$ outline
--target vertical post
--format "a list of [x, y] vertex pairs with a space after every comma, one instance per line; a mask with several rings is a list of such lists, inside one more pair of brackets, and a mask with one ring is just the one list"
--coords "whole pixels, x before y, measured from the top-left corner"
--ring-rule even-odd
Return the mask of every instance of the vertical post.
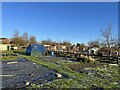
[[[119, 59], [120, 51], [119, 53], [120, 49], [120, 24], [119, 26], [120, 22], [120, 17], [118, 17], [118, 58], [117, 62], [119, 65], [119, 61], [120, 57]], [[118, 3], [118, 16], [120, 15], [120, 11], [119, 13], [120, 7], [120, 0]]]
[[[120, 51], [119, 53], [120, 49], [120, 24], [119, 26], [120, 22], [120, 17], [118, 17], [118, 65], [119, 63], [119, 59]], [[118, 80], [120, 80], [120, 74], [119, 76], [120, 72], [120, 64], [118, 67]], [[120, 7], [120, 0], [118, 3], [118, 16], [120, 16], [120, 11], [119, 13]]]

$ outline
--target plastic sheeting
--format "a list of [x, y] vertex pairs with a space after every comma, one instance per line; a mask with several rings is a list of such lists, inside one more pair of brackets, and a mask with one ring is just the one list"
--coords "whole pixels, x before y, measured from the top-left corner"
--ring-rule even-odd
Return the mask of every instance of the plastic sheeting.
[[17, 62], [18, 63], [7, 64], [7, 62], [11, 62], [12, 61], [2, 62], [2, 75], [0, 75], [1, 78], [2, 76], [2, 88], [19, 88], [26, 87], [26, 82], [30, 82], [29, 83], [38, 85], [47, 83], [47, 82], [51, 81], [56, 78], [55, 76], [55, 72], [46, 68], [41, 66], [41, 65], [34, 63], [32, 63], [32, 62], [28, 60], [23, 58], [19, 58]]

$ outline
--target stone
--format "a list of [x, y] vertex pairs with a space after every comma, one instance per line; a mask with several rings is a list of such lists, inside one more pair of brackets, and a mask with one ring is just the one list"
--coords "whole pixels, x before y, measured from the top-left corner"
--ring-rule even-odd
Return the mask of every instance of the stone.
[[35, 67], [38, 68], [38, 66]]
[[34, 74], [29, 74], [30, 76], [34, 76]]
[[58, 78], [61, 78], [63, 76], [61, 74], [57, 73], [54, 75]]
[[30, 85], [30, 82], [27, 81], [26, 84], [26, 86]]

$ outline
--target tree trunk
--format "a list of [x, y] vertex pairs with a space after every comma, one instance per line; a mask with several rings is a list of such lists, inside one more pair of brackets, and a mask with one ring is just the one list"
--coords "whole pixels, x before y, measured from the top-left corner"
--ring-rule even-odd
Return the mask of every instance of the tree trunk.
[[108, 57], [110, 63], [111, 61], [111, 57], [110, 59], [111, 55], [110, 56], [111, 52], [111, 48], [109, 48], [109, 52]]

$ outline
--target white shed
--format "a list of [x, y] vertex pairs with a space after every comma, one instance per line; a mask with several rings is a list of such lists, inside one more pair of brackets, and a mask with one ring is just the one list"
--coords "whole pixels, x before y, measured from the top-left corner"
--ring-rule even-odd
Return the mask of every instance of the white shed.
[[10, 50], [11, 49], [11, 45], [9, 44], [0, 44], [0, 51]]
[[88, 53], [88, 54], [92, 55], [93, 54], [97, 55], [99, 48], [95, 47], [93, 48], [89, 48]]

